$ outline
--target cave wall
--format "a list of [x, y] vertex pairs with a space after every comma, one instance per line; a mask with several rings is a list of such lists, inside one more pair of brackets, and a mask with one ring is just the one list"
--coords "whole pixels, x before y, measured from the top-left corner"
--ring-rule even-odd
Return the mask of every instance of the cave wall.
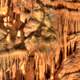
[[[79, 0], [75, 1], [77, 0], [0, 0], [1, 4], [0, 11], [0, 30], [1, 34], [0, 41], [0, 48], [1, 46], [0, 53], [0, 80], [72, 80], [76, 79], [79, 80], [79, 77], [75, 75], [79, 75], [80, 74], [79, 72], [80, 68], [79, 66], [80, 62], [79, 57], [79, 44], [80, 36], [79, 38], [80, 26], [80, 15], [79, 11], [80, 5]], [[48, 40], [49, 38], [49, 42]]]

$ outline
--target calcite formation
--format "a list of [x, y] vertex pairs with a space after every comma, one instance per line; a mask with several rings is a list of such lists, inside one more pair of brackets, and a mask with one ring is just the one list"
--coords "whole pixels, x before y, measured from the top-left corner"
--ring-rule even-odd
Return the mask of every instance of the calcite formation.
[[0, 80], [80, 80], [80, 52], [80, 27], [80, 0], [0, 0]]

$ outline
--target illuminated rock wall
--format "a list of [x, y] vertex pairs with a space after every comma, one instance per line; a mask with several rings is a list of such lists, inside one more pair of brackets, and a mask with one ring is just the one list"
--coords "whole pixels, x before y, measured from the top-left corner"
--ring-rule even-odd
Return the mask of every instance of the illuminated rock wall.
[[79, 80], [80, 75], [79, 70], [80, 72], [79, 61], [80, 63], [79, 54], [80, 50], [79, 46], [80, 34], [80, 15], [79, 11], [80, 9], [80, 5], [79, 0], [0, 0], [0, 80], [75, 80], [73, 79]]

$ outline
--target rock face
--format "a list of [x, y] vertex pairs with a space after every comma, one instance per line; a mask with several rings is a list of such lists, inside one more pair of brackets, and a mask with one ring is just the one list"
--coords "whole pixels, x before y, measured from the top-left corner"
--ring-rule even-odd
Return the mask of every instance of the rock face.
[[0, 0], [0, 80], [75, 80], [80, 80], [80, 58], [79, 60], [80, 54], [80, 25], [80, 11], [79, 13], [80, 7], [80, 0]]

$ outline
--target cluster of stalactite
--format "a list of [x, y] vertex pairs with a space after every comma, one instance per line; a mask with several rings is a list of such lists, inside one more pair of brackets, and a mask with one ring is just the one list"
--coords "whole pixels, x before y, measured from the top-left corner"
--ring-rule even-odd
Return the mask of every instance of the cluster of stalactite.
[[[46, 8], [45, 7], [45, 11], [50, 13], [50, 12], [55, 15], [57, 19], [58, 18], [55, 22], [57, 22], [53, 24], [57, 24], [54, 26], [58, 27], [58, 31], [60, 36], [59, 37], [60, 45], [61, 43], [60, 49], [62, 53], [62, 55], [60, 54], [59, 52], [60, 56], [62, 56], [62, 62], [63, 63], [59, 64], [60, 66], [59, 70], [57, 68], [57, 72], [58, 71], [60, 71], [60, 75], [58, 72], [58, 78], [59, 76], [60, 80], [74, 80], [74, 79], [78, 80], [80, 79], [79, 76], [80, 76], [79, 73], [80, 75], [79, 70], [80, 70], [79, 61], [80, 61], [79, 57], [80, 53], [79, 55], [80, 49], [79, 43], [80, 39], [80, 33], [79, 35], [80, 31], [80, 25], [79, 27], [80, 23], [79, 25], [80, 20], [79, 16], [80, 14], [78, 10], [79, 9], [79, 5], [78, 7], [76, 6], [75, 8], [75, 4], [76, 4], [80, 5], [79, 3], [75, 3], [71, 2], [73, 3], [69, 2], [71, 3], [63, 1], [58, 2], [60, 1], [56, 2], [58, 1], [53, 1], [53, 4], [52, 1], [50, 4], [49, 2], [49, 6], [53, 9], [50, 10]], [[58, 5], [59, 3], [61, 7], [59, 10], [59, 7], [57, 7], [55, 10], [53, 6], [58, 6]], [[46, 2], [43, 3], [46, 4], [48, 7], [48, 3]], [[74, 4], [74, 7], [71, 6]], [[77, 10], [74, 9], [76, 8]], [[58, 54], [57, 56], [59, 56]]]
[[[62, 70], [60, 70], [62, 73], [61, 72], [59, 76], [61, 77], [61, 80], [69, 80], [67, 79], [71, 80], [74, 80], [75, 79], [79, 80], [79, 77], [75, 75], [79, 74], [78, 75], [80, 74], [79, 71], [80, 69], [78, 61], [80, 60], [79, 57], [80, 53], [79, 55], [80, 49], [79, 44], [80, 38], [80, 33], [79, 35], [80, 31], [79, 21], [80, 23], [79, 19], [75, 18], [77, 19], [75, 19], [68, 17], [69, 18], [61, 16], [62, 18], [62, 22], [61, 23], [63, 24], [61, 25], [62, 27], [61, 31], [62, 29], [61, 33], [62, 31], [61, 35], [62, 43], [61, 41], [62, 45], [63, 57], [63, 62], [61, 63], [63, 63], [60, 69]], [[78, 65], [76, 66], [79, 66], [75, 68], [74, 71], [72, 71], [74, 70], [70, 68], [74, 68], [74, 66]], [[77, 57], [78, 58], [74, 58], [72, 57], [76, 57], [76, 56], [76, 52], [78, 56]], [[69, 60], [70, 63], [68, 63]], [[61, 18], [59, 19], [61, 20]], [[62, 36], [63, 34], [63, 38]]]
[[[79, 25], [79, 20], [67, 19], [64, 17], [62, 17], [61, 25], [62, 23], [61, 27], [62, 26], [61, 32], [60, 35], [61, 33], [61, 38], [63, 42], [62, 43], [63, 46], [62, 47], [64, 46], [64, 52], [62, 53], [66, 54], [65, 57], [68, 55], [70, 54], [68, 53], [74, 53], [74, 52], [76, 49], [76, 47], [78, 43], [76, 42], [78, 42], [80, 38], [79, 34], [80, 30]], [[70, 46], [72, 50], [70, 51], [72, 52], [69, 52], [70, 48]], [[61, 18], [60, 19], [61, 21]], [[62, 35], [63, 35], [63, 36], [62, 37]]]
[[[18, 70], [22, 70], [21, 66], [23, 66], [24, 62], [27, 62], [27, 54], [26, 54], [26, 51], [17, 50], [17, 51], [5, 52], [0, 55], [0, 80], [20, 80], [20, 79], [15, 79], [16, 76], [16, 74]], [[20, 76], [17, 76], [20, 77]], [[22, 80], [22, 79], [21, 80]]]
[[17, 50], [17, 51], [6, 52], [6, 54], [4, 54], [0, 55], [0, 80], [36, 80], [34, 79], [39, 80], [46, 80], [51, 79], [49, 80], [54, 80], [54, 69], [55, 65], [54, 65], [55, 63], [54, 62], [53, 51], [49, 51], [51, 52], [46, 54], [45, 52], [43, 53], [39, 51], [37, 51], [32, 55], [28, 55], [28, 54], [27, 52], [22, 50], [21, 52], [21, 50]]

